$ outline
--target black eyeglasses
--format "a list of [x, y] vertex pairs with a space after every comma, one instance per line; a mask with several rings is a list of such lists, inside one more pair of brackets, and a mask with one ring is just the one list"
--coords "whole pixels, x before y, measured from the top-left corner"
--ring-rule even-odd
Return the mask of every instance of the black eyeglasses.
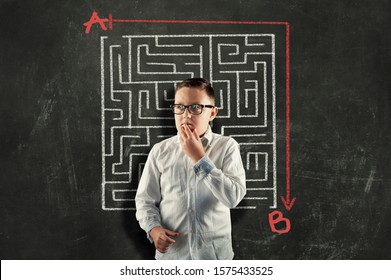
[[179, 115], [184, 113], [186, 109], [187, 108], [190, 113], [194, 115], [198, 115], [202, 113], [204, 107], [205, 108], [213, 108], [216, 106], [211, 105], [193, 104], [189, 105], [175, 104], [173, 105], [171, 105], [171, 110], [172, 108], [174, 114], [178, 114]]

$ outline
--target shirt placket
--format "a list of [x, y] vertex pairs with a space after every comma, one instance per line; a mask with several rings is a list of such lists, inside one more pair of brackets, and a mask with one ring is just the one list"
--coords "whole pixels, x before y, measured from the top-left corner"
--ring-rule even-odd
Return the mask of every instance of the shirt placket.
[[195, 189], [196, 185], [196, 178], [189, 158], [187, 161], [187, 174], [188, 174], [187, 178], [188, 208], [187, 210], [189, 235], [188, 236], [189, 247], [190, 251], [190, 255], [192, 259], [197, 259], [197, 243], [196, 236], [197, 238], [196, 229], [196, 193]]

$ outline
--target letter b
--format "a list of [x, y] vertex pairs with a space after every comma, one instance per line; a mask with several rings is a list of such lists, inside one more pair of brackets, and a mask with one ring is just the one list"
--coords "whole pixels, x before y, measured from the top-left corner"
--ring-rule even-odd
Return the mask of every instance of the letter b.
[[[284, 218], [281, 212], [277, 210], [276, 210], [268, 214], [269, 220], [269, 224], [272, 232], [275, 232], [279, 234], [287, 233], [290, 231], [291, 225], [290, 220], [286, 218]], [[281, 222], [285, 222], [285, 229], [277, 229], [275, 225]]]

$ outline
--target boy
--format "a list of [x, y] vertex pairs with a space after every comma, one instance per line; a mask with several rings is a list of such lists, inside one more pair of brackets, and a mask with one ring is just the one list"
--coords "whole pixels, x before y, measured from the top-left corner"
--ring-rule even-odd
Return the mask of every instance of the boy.
[[212, 133], [209, 123], [216, 117], [218, 110], [215, 106], [215, 101], [213, 89], [207, 80], [199, 78], [191, 78], [183, 81], [176, 86], [175, 103], [172, 107], [178, 134], [155, 145], [150, 152], [140, 180], [136, 196], [136, 217], [142, 227], [147, 233], [148, 238], [156, 247], [155, 259], [232, 259], [234, 255], [232, 250], [231, 233], [230, 208], [235, 207], [242, 199], [246, 193], [245, 180], [245, 172], [240, 155], [238, 143], [232, 138]]

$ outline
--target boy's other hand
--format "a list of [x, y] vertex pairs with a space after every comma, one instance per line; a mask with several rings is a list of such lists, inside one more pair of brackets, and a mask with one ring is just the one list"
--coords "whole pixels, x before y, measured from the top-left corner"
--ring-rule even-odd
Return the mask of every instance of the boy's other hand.
[[171, 231], [160, 227], [154, 227], [150, 232], [150, 236], [151, 236], [154, 242], [155, 247], [159, 252], [164, 253], [168, 252], [169, 249], [171, 245], [175, 243], [175, 240], [169, 237], [174, 237], [179, 236], [178, 232]]
[[182, 146], [182, 148], [185, 154], [190, 157], [194, 163], [198, 162], [201, 158], [205, 156], [205, 152], [200, 138], [196, 129], [192, 130], [190, 128], [187, 124], [184, 124], [180, 127], [182, 128], [179, 134], [180, 134], [180, 142]]

